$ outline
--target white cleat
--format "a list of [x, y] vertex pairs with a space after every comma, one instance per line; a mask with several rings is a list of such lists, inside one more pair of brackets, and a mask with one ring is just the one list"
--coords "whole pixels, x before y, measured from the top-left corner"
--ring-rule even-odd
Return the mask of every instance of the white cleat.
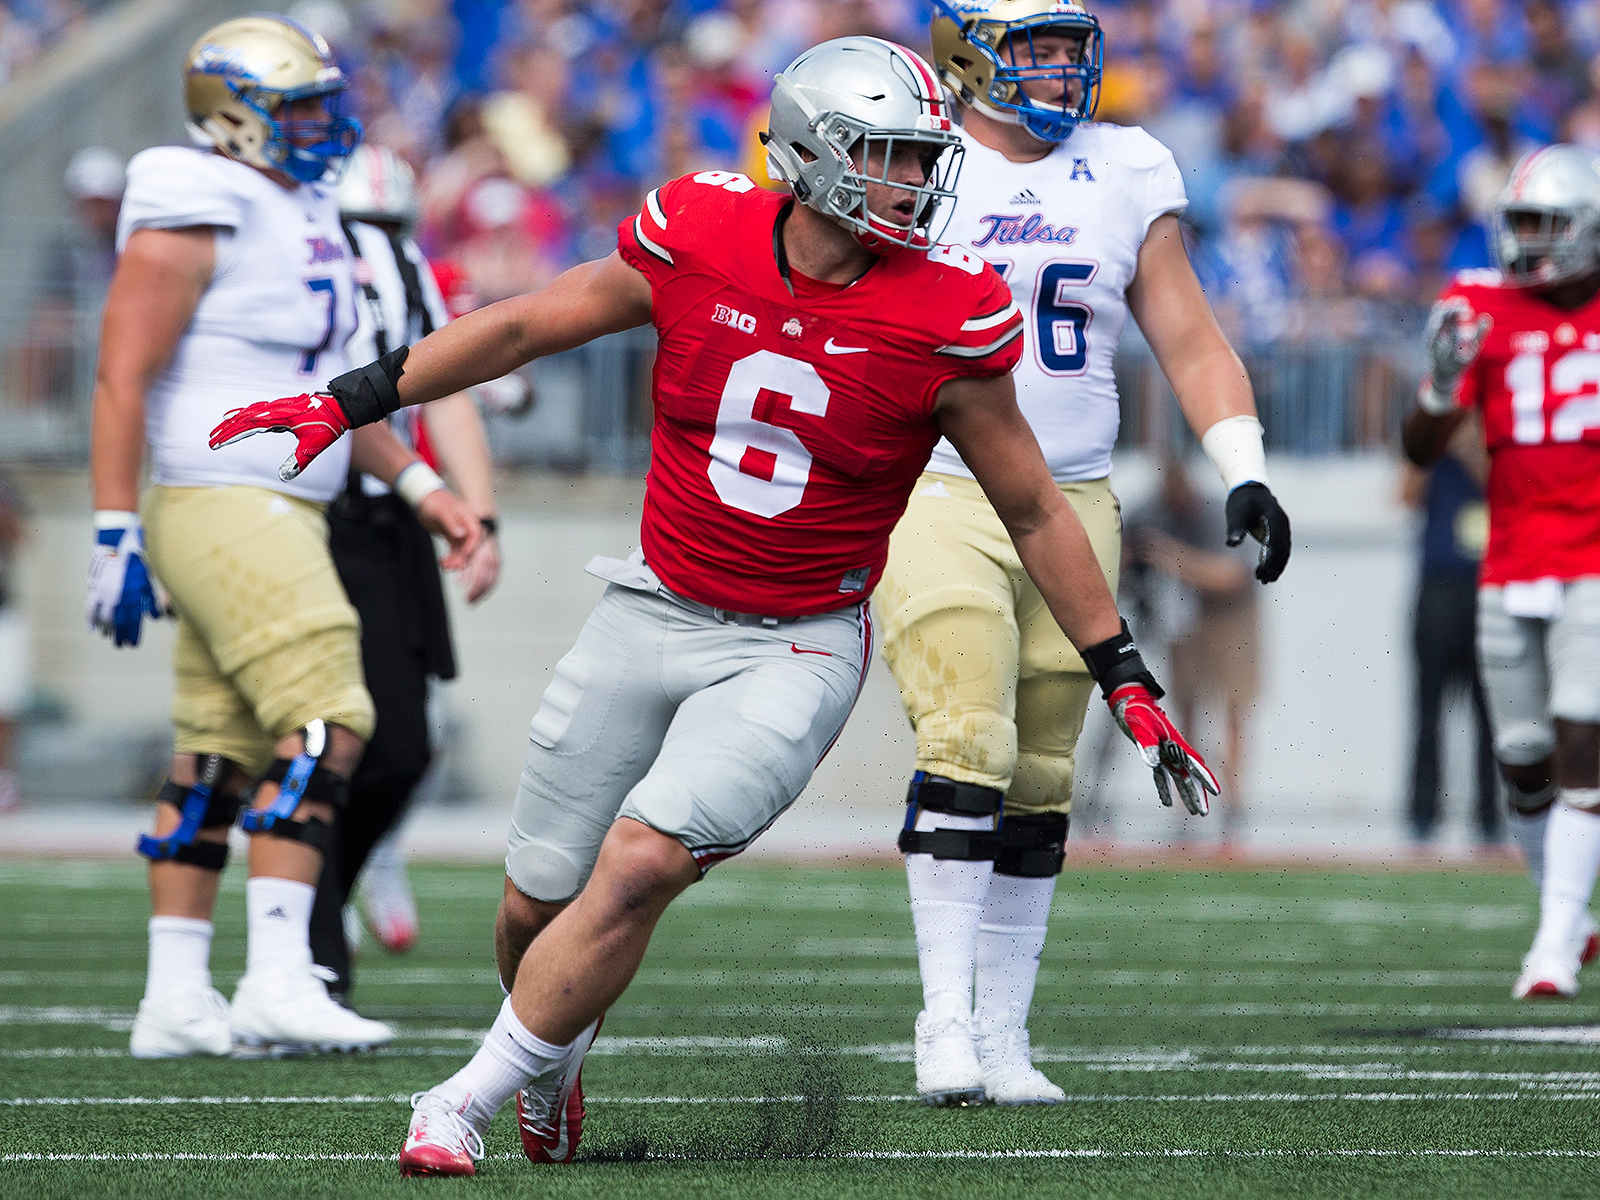
[[1039, 1105], [1062, 1103], [1067, 1094], [1032, 1065], [1028, 1033], [1020, 1013], [1015, 1023], [989, 1025], [981, 1021], [976, 1046], [986, 1096], [994, 1104], [1006, 1106]]
[[923, 1103], [932, 1106], [966, 1107], [984, 1104], [985, 1089], [969, 1021], [962, 1017], [934, 1018], [926, 1010], [918, 1013], [915, 1024], [915, 1067], [917, 1092]]
[[145, 997], [141, 1002], [131, 1031], [130, 1054], [135, 1058], [145, 1059], [204, 1055], [225, 1056], [231, 1052], [228, 1001], [216, 989], [208, 988], [173, 991]]
[[405, 952], [415, 944], [419, 930], [419, 916], [403, 859], [397, 847], [386, 837], [369, 859], [361, 876], [359, 902], [362, 914], [370, 930], [385, 949], [395, 953]]
[[1521, 971], [1512, 988], [1512, 997], [1517, 1000], [1568, 999], [1578, 996], [1580, 988], [1576, 975], [1577, 960], [1564, 956], [1558, 957], [1545, 954], [1537, 955], [1531, 951], [1524, 960]]
[[395, 1035], [388, 1025], [362, 1017], [331, 999], [322, 980], [308, 968], [247, 974], [238, 984], [229, 1014], [234, 1057], [282, 1057], [303, 1054], [367, 1050], [389, 1043]]
[[432, 1092], [417, 1092], [411, 1098], [413, 1113], [407, 1137], [399, 1158], [400, 1175], [408, 1177], [444, 1176], [471, 1176], [476, 1174], [476, 1165], [485, 1155], [482, 1137], [463, 1115], [466, 1101], [459, 1108]]

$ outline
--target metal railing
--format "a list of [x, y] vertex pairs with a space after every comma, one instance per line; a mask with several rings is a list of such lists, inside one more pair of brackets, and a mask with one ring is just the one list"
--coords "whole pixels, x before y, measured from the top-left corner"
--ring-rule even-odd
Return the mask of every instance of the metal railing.
[[[496, 458], [508, 464], [639, 473], [648, 465], [655, 336], [649, 328], [612, 335], [528, 367], [540, 400], [531, 419], [489, 418]], [[1242, 355], [1252, 379], [1270, 450], [1310, 457], [1393, 445], [1421, 371], [1420, 351], [1408, 342], [1316, 341], [1253, 349]], [[34, 312], [0, 348], [0, 460], [84, 461], [86, 454], [99, 308], [91, 301], [68, 309], [50, 300], [36, 301]], [[1115, 369], [1122, 407], [1121, 446], [1157, 452], [1192, 449], [1193, 438], [1154, 359], [1142, 340], [1128, 339], [1117, 356]]]

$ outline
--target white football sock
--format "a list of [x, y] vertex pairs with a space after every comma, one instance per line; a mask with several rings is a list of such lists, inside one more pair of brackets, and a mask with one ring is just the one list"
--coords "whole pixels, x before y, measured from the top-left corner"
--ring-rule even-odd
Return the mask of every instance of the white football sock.
[[442, 1096], [481, 1133], [486, 1132], [497, 1111], [531, 1081], [567, 1055], [573, 1043], [560, 1046], [552, 1045], [528, 1031], [516, 1015], [508, 995], [480, 1048], [463, 1068], [430, 1091]]
[[[972, 1007], [972, 985], [978, 928], [993, 872], [993, 862], [933, 858], [930, 854], [907, 854], [906, 868], [926, 1011], [933, 1016], [970, 1018]], [[916, 830], [951, 829], [973, 831], [993, 831], [994, 818], [922, 811], [917, 815]]]
[[261, 970], [302, 970], [310, 967], [309, 924], [315, 893], [312, 885], [282, 878], [263, 876], [247, 879], [246, 890], [248, 942], [246, 974], [253, 974]]
[[1024, 1022], [1033, 997], [1057, 877], [1031, 878], [996, 873], [993, 877], [978, 934], [976, 949], [976, 993], [975, 1012], [979, 1028], [1014, 1018]]
[[149, 951], [145, 996], [154, 996], [167, 991], [203, 990], [210, 987], [209, 954], [213, 933], [213, 923], [208, 920], [171, 916], [154, 916], [148, 922]]
[[[1541, 920], [1531, 954], [1566, 956], [1575, 942], [1577, 928], [1587, 914], [1587, 908], [1600, 868], [1600, 815], [1578, 809], [1560, 799], [1551, 808], [1545, 845], [1544, 877], [1541, 892]], [[1587, 794], [1579, 793], [1587, 801]]]
[[1527, 868], [1537, 894], [1542, 892], [1544, 872], [1544, 846], [1550, 814], [1555, 805], [1551, 805], [1531, 815], [1525, 815], [1512, 809], [1508, 817], [1509, 828], [1513, 839], [1524, 855]]

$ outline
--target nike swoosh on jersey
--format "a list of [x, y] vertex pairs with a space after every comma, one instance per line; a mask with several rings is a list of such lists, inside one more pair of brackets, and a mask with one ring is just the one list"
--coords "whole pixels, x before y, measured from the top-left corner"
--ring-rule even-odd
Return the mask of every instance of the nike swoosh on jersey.
[[796, 654], [809, 654], [832, 657], [832, 652], [810, 649], [801, 648], [796, 643], [791, 643], [791, 651]]
[[839, 346], [830, 335], [823, 348], [827, 354], [834, 355], [864, 353], [869, 351], [870, 347], [859, 347]]

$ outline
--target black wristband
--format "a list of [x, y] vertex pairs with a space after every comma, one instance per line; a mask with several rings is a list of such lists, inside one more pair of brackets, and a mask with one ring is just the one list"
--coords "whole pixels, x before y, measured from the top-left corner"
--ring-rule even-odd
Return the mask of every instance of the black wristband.
[[1120, 634], [1083, 649], [1081, 654], [1090, 675], [1100, 685], [1107, 698], [1119, 687], [1132, 683], [1142, 684], [1158, 700], [1165, 694], [1148, 669], [1136, 646], [1127, 622], [1123, 619]]
[[351, 429], [379, 422], [403, 406], [397, 388], [409, 350], [408, 346], [400, 346], [371, 363], [337, 377], [329, 382], [328, 391], [336, 398]]
[[480, 516], [479, 522], [485, 534], [489, 536], [496, 536], [498, 531], [498, 521], [496, 517], [490, 516]]

